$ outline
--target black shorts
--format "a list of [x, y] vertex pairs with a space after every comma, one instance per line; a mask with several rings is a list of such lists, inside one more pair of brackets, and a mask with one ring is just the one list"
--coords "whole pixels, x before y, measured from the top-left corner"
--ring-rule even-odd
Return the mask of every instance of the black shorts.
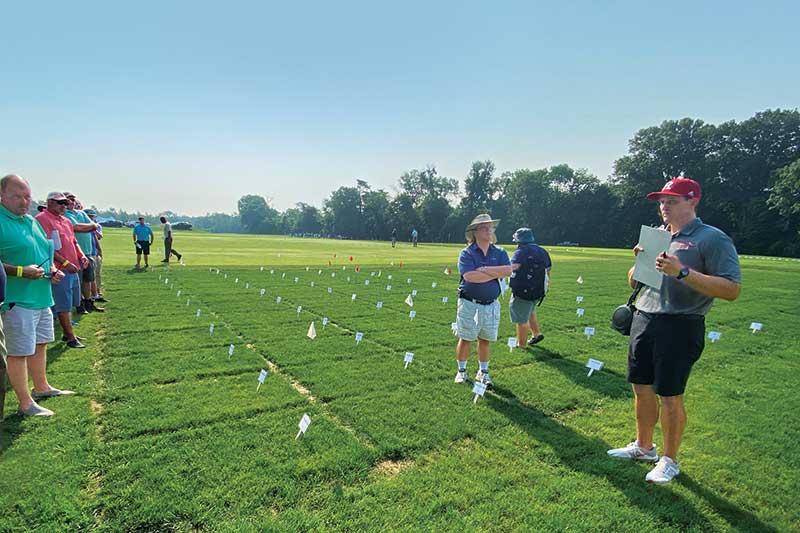
[[699, 359], [705, 345], [705, 328], [704, 317], [700, 315], [662, 315], [642, 313], [638, 311], [634, 314], [631, 330], [628, 359], [628, 379], [630, 383], [652, 385], [656, 393], [661, 396], [675, 396], [683, 394], [685, 389], [692, 366]]
[[87, 267], [83, 268], [81, 274], [81, 278], [83, 282], [95, 282], [95, 263], [92, 258], [87, 256], [88, 262]]
[[150, 241], [136, 241], [136, 254], [139, 255], [143, 254], [148, 256], [150, 253]]

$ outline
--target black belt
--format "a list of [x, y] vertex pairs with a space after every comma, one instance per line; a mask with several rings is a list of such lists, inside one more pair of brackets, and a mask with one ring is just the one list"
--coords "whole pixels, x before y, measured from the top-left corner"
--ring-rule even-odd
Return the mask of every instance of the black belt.
[[467, 300], [480, 305], [489, 305], [495, 302], [496, 300], [497, 299], [487, 300], [481, 300], [473, 298], [469, 296], [462, 292], [459, 293], [459, 298]]

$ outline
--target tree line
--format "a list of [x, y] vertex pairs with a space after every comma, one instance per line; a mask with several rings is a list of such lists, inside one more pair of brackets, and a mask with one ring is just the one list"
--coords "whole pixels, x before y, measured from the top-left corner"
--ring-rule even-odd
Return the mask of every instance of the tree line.
[[627, 247], [637, 242], [640, 224], [660, 224], [657, 208], [645, 199], [646, 193], [658, 190], [672, 177], [683, 175], [698, 181], [704, 189], [699, 214], [704, 221], [729, 233], [742, 253], [800, 256], [800, 114], [796, 109], [763, 111], [746, 120], [713, 125], [697, 119], [666, 120], [659, 125], [639, 130], [630, 141], [628, 153], [615, 161], [610, 179], [602, 181], [587, 171], [564, 164], [536, 170], [520, 169], [499, 174], [491, 160], [473, 162], [462, 183], [457, 179], [440, 175], [434, 166], [406, 171], [398, 178], [396, 194], [371, 187], [367, 181], [357, 179], [355, 185], [339, 187], [325, 200], [321, 209], [302, 203], [282, 213], [270, 207], [263, 197], [249, 194], [238, 201], [239, 213], [244, 232], [305, 234], [388, 240], [395, 227], [401, 240], [407, 240], [413, 228], [419, 230], [420, 240], [432, 242], [462, 242], [465, 225], [477, 214], [485, 211], [502, 220], [497, 230], [500, 241], [508, 242], [515, 227], [531, 226], [539, 243], [577, 242], [584, 246]]

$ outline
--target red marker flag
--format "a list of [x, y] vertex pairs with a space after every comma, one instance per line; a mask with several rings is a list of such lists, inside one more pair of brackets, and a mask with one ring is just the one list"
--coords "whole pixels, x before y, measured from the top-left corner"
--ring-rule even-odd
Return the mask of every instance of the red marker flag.
[[350, 262], [354, 261], [353, 260], [353, 256], [350, 256], [349, 259]]

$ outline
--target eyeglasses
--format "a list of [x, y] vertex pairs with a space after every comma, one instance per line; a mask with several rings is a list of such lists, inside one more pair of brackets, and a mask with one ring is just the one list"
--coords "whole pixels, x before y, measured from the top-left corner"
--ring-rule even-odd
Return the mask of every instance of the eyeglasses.
[[69, 202], [66, 200], [52, 200], [59, 205], [66, 206], [67, 206]]

